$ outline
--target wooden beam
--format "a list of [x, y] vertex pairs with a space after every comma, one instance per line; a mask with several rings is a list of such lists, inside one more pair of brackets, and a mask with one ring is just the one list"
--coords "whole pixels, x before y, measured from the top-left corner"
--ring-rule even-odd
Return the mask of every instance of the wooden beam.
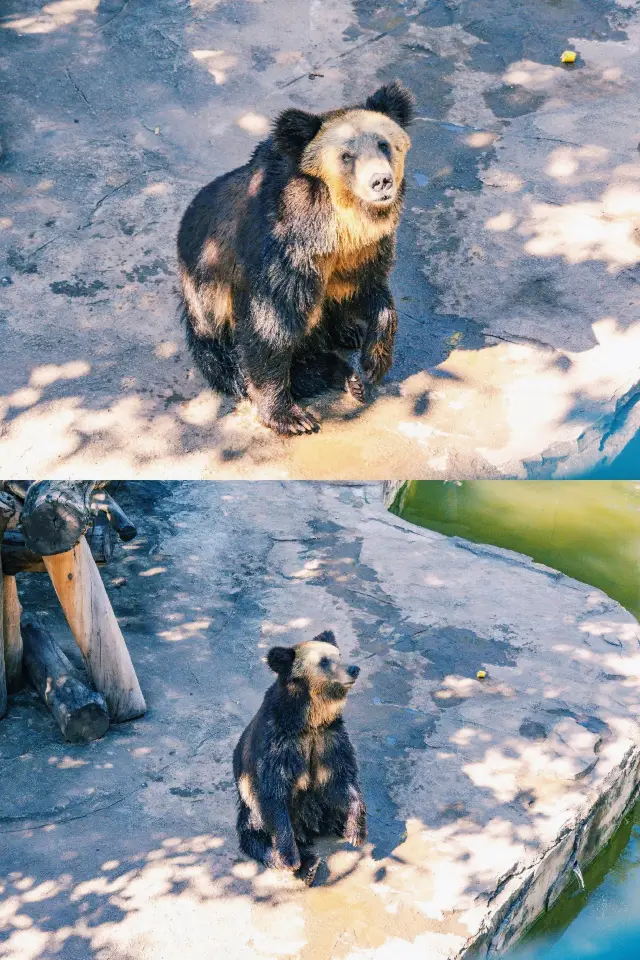
[[3, 580], [4, 593], [3, 602], [4, 659], [7, 690], [9, 694], [16, 692], [23, 686], [23, 646], [20, 625], [21, 607], [18, 595], [15, 577], [4, 575]]
[[[0, 544], [0, 552], [2, 559], [2, 565], [5, 575], [12, 576], [25, 572], [45, 573], [46, 569], [42, 556], [28, 549], [21, 533], [16, 530], [7, 530]], [[99, 567], [108, 563], [112, 556], [115, 534], [105, 515], [99, 515], [95, 520], [94, 526], [90, 527], [86, 535], [93, 557]]]
[[22, 624], [24, 643], [24, 659], [25, 669], [33, 686], [52, 713], [65, 739], [73, 743], [86, 743], [103, 737], [109, 727], [109, 716], [104, 698], [85, 683], [48, 631], [34, 617], [25, 617]]
[[137, 534], [137, 529], [133, 523], [122, 509], [110, 495], [107, 491], [101, 490], [94, 495], [94, 506], [96, 507], [106, 515], [111, 525], [123, 542], [128, 542], [134, 539]]
[[75, 639], [83, 655], [90, 676], [96, 688], [104, 695], [112, 722], [119, 722], [140, 716], [145, 712], [146, 706], [127, 647], [87, 542], [84, 535], [72, 550], [55, 556], [44, 556], [44, 562]]
[[8, 707], [8, 693], [6, 679], [4, 652], [4, 629], [3, 625], [4, 605], [4, 579], [0, 568], [0, 720], [6, 715]]
[[[6, 715], [8, 704], [8, 699], [4, 652], [4, 579], [0, 558], [0, 719]], [[1, 540], [8, 524], [16, 512], [16, 505], [12, 495], [0, 490], [0, 538]]]

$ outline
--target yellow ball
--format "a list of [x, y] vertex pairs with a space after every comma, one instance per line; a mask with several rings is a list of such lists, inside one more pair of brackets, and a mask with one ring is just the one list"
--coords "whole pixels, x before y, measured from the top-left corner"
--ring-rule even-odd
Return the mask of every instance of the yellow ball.
[[562, 63], [574, 63], [576, 59], [577, 55], [575, 51], [569, 50], [565, 50], [562, 54], [560, 58]]
[[486, 676], [486, 671], [480, 669], [477, 673], [477, 679], [481, 680], [485, 678]]

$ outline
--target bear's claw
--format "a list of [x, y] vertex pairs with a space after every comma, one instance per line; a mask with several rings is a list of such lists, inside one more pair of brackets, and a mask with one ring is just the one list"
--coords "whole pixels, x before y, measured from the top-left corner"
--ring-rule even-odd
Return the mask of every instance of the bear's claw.
[[359, 375], [354, 372], [347, 378], [345, 383], [346, 391], [352, 395], [356, 400], [362, 403], [366, 402], [366, 394], [365, 387]]
[[313, 885], [319, 867], [321, 863], [321, 858], [314, 854], [313, 854], [303, 858], [300, 868], [297, 872], [297, 876], [309, 887]]
[[268, 426], [281, 436], [289, 436], [303, 434], [316, 433], [320, 431], [320, 426], [317, 420], [313, 415], [294, 404], [289, 409], [274, 414], [266, 424]]

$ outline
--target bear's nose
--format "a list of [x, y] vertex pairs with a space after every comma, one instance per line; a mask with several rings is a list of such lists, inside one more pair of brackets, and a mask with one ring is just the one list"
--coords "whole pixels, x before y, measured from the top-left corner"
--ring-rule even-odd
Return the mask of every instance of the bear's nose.
[[347, 673], [351, 678], [355, 680], [359, 675], [361, 669], [357, 666], [354, 665], [347, 667]]
[[369, 185], [372, 191], [376, 193], [384, 193], [391, 189], [393, 185], [393, 176], [389, 173], [375, 173], [371, 179]]

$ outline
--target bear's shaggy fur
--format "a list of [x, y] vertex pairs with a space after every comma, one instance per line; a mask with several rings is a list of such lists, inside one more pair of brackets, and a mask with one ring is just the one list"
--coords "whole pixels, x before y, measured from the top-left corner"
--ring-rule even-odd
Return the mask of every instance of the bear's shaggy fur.
[[348, 691], [359, 674], [359, 667], [343, 665], [333, 632], [327, 631], [291, 648], [273, 647], [266, 660], [278, 679], [267, 691], [260, 709], [243, 733], [234, 751], [233, 764], [239, 803], [237, 825], [240, 847], [244, 853], [265, 865], [295, 871], [308, 883], [312, 882], [320, 860], [312, 851], [313, 841], [320, 836], [337, 836], [359, 847], [366, 838], [366, 808], [359, 783], [356, 757], [342, 719], [342, 714]]
[[178, 253], [188, 345], [200, 370], [213, 388], [238, 397], [250, 396], [262, 422], [282, 435], [317, 431], [318, 421], [294, 402], [332, 387], [347, 389], [359, 400], [364, 400], [364, 384], [341, 353], [360, 349], [364, 372], [371, 381], [378, 381], [389, 371], [398, 316], [387, 284], [395, 254], [395, 239], [404, 193], [404, 160], [411, 141], [404, 130], [412, 119], [413, 96], [398, 82], [380, 88], [362, 107], [344, 108], [317, 115], [288, 108], [276, 119], [271, 137], [257, 146], [248, 164], [214, 180], [197, 194], [182, 218], [178, 236]]

